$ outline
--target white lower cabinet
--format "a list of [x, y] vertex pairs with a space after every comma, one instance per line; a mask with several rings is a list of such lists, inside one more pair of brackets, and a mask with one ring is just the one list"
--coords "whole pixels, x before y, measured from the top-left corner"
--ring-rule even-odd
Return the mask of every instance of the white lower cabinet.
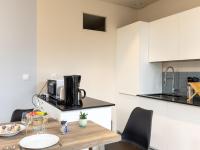
[[200, 120], [199, 116], [200, 112], [200, 108], [195, 106], [181, 105], [182, 104], [169, 103], [168, 106], [168, 110], [167, 117], [169, 118], [168, 132], [166, 132], [168, 138], [167, 140], [169, 144], [168, 145], [168, 150], [199, 150], [200, 148], [200, 144], [199, 140], [200, 134]]
[[124, 127], [127, 122], [128, 118], [130, 115], [132, 110], [136, 107], [141, 107], [147, 109], [153, 110], [152, 130], [151, 137], [151, 141], [150, 145], [154, 148], [160, 150], [200, 150], [199, 134], [200, 136], [200, 118], [199, 116], [200, 112], [200, 108], [195, 106], [190, 106], [182, 104], [178, 104], [170, 102], [161, 101], [153, 99], [134, 96], [119, 95], [118, 105], [117, 118], [118, 118], [117, 127], [120, 131], [123, 131]]

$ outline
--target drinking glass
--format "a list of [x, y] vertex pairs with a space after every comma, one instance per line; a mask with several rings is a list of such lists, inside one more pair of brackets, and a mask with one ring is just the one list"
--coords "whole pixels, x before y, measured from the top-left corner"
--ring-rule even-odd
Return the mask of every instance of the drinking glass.
[[43, 123], [43, 116], [34, 116], [32, 120], [32, 125], [33, 129], [36, 134], [41, 133], [45, 132], [44, 131], [43, 128], [44, 130]]
[[46, 116], [43, 116], [43, 132], [45, 133], [47, 129], [48, 120], [49, 116], [48, 115], [44, 115]]
[[27, 112], [23, 112], [25, 113], [22, 113], [21, 123], [25, 125], [26, 127], [26, 133], [27, 135], [27, 130], [29, 126], [31, 123], [31, 117]]

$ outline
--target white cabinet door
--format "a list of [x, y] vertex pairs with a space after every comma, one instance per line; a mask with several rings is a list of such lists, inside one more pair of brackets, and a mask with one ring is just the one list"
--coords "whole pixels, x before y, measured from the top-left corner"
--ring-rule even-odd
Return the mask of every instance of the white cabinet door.
[[[117, 71], [117, 89], [119, 93], [124, 94], [133, 95], [151, 93], [156, 93], [161, 91], [161, 77], [162, 67], [160, 63], [149, 63], [148, 60], [148, 53], [149, 23], [143, 22], [137, 22], [130, 25], [118, 29], [117, 34], [117, 60], [116, 58], [117, 63], [116, 67]], [[148, 71], [148, 76], [147, 74]]]
[[181, 60], [196, 59], [200, 59], [200, 8], [198, 7], [179, 14], [180, 22], [180, 58]]
[[200, 127], [200, 118], [199, 120], [200, 109], [197, 107], [186, 105], [177, 104], [173, 103], [169, 103], [168, 105], [167, 114], [167, 118], [169, 118], [170, 119], [167, 128], [167, 142], [171, 144], [168, 144], [168, 150], [200, 150], [200, 143], [198, 139], [199, 139]]
[[120, 28], [117, 32], [117, 84], [119, 85], [117, 85], [119, 93], [134, 95], [138, 95], [139, 83], [139, 35], [139, 31], [138, 24], [131, 24], [131, 25]]
[[174, 16], [167, 17], [150, 23], [150, 34], [149, 53], [149, 61], [152, 62], [167, 61], [178, 60], [179, 58], [179, 44], [178, 46], [179, 40], [179, 31], [178, 33], [179, 27], [179, 23], [178, 16], [176, 15], [172, 15]]

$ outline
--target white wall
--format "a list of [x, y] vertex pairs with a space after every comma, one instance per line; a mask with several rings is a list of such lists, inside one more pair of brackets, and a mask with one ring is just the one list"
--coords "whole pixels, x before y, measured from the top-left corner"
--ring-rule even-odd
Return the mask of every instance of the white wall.
[[[36, 10], [36, 0], [0, 0], [0, 17], [1, 21], [0, 26], [0, 79], [0, 99], [1, 103], [0, 110], [0, 122], [5, 122], [9, 121], [12, 111], [17, 108], [31, 108], [31, 98], [35, 90], [36, 72]], [[30, 81], [22, 81], [22, 73], [26, 73], [30, 74]]]
[[[136, 15], [136, 11], [127, 7], [124, 7], [117, 5], [96, 0], [70, 0], [37, 0], [37, 20], [38, 30], [37, 41], [38, 45], [37, 52], [37, 82], [40, 87], [54, 72], [59, 76], [70, 74], [81, 74], [82, 78], [81, 87], [86, 89], [88, 96], [114, 102], [115, 83], [114, 74], [115, 58], [116, 36], [116, 28], [134, 22]], [[105, 16], [107, 19], [107, 32], [103, 32], [84, 30], [82, 28], [82, 16], [83, 12], [89, 13], [101, 16]]]
[[[87, 91], [88, 96], [94, 97], [110, 101], [114, 101], [113, 95], [115, 90], [114, 79], [114, 68], [116, 37], [116, 28], [133, 22], [136, 17], [136, 13], [133, 9], [95, 0], [75, 0], [71, 1], [67, 0], [60, 1], [54, 0], [0, 0], [0, 17], [2, 20], [0, 26], [0, 56], [1, 76], [0, 97], [2, 104], [0, 111], [0, 122], [9, 122], [12, 111], [17, 108], [28, 108], [32, 107], [31, 102], [31, 96], [35, 93], [36, 69], [36, 33], [38, 33], [37, 38], [37, 61], [38, 83], [43, 83], [53, 73], [58, 73], [59, 75], [70, 74], [81, 74], [83, 78], [82, 87], [84, 87]], [[84, 30], [82, 30], [82, 12], [90, 13], [107, 17], [107, 33]], [[26, 73], [30, 74], [30, 81], [22, 81], [22, 73]], [[38, 6], [36, 9], [36, 1]], [[36, 25], [36, 17], [38, 17], [37, 21]]]

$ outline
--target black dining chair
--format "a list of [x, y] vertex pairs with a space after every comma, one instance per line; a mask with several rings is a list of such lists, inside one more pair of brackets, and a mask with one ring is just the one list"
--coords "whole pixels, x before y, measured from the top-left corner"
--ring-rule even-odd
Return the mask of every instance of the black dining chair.
[[130, 116], [123, 132], [121, 136], [122, 136], [122, 140], [119, 142], [114, 143], [106, 145], [105, 146], [105, 150], [148, 150], [149, 148], [151, 135], [151, 131], [152, 119], [153, 112], [152, 110], [148, 110], [138, 107], [137, 106], [132, 112]]
[[12, 113], [11, 122], [14, 122], [21, 121], [22, 115], [24, 112], [28, 112], [26, 113], [31, 112], [34, 110], [32, 109], [17, 109]]

